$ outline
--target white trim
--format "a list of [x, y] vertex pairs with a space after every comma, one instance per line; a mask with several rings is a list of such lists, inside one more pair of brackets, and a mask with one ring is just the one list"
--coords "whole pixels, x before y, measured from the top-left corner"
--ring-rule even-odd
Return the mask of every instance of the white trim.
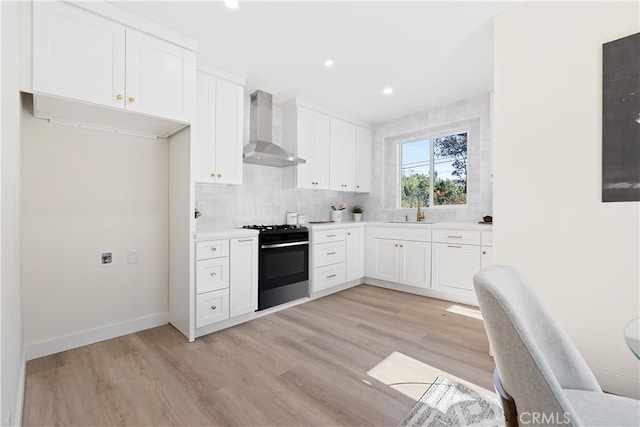
[[470, 305], [478, 307], [478, 303], [474, 293], [470, 291], [469, 296], [459, 295], [452, 293], [444, 292], [430, 288], [423, 288], [412, 286], [366, 277], [362, 280], [364, 284], [375, 286], [407, 293], [443, 300], [445, 301]]
[[316, 104], [314, 104], [303, 99], [297, 97], [281, 104], [283, 110], [290, 108], [294, 106], [302, 106], [327, 115], [368, 129], [372, 129], [372, 124], [367, 122], [362, 121], [343, 114]]
[[26, 360], [30, 360], [60, 352], [106, 340], [137, 332], [151, 328], [164, 325], [168, 323], [168, 312], [163, 312], [123, 322], [83, 331], [77, 333], [32, 343], [26, 344], [25, 348], [26, 356]]
[[[639, 379], [637, 378], [630, 377], [606, 370], [589, 366], [596, 377], [602, 389], [607, 392], [636, 399], [640, 399], [640, 388]], [[629, 357], [634, 357], [630, 351], [629, 352]]]

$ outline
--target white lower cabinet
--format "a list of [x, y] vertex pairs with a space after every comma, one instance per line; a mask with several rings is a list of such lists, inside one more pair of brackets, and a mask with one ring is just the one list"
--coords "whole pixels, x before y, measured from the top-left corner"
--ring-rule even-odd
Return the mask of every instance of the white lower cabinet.
[[482, 232], [482, 236], [481, 241], [482, 245], [481, 250], [481, 269], [486, 267], [494, 264], [493, 259], [493, 245], [492, 232]]
[[250, 237], [212, 240], [196, 242], [196, 260], [195, 264], [196, 290], [195, 327], [199, 328], [248, 313], [254, 312], [257, 308], [258, 288], [258, 237]]
[[364, 277], [364, 224], [351, 224], [337, 228], [312, 230], [311, 261], [311, 286], [312, 292], [316, 292], [340, 285], [352, 280], [356, 280]]
[[481, 233], [477, 231], [457, 230], [440, 230], [434, 233], [434, 240], [432, 252], [432, 274], [431, 287], [436, 290], [467, 296], [473, 294], [473, 276], [481, 269]]
[[255, 237], [251, 238], [246, 238], [230, 239], [230, 272], [231, 284], [229, 290], [229, 296], [230, 316], [232, 317], [256, 311], [258, 307], [258, 238]]
[[419, 287], [428, 288], [430, 281], [431, 253], [431, 242], [400, 240], [394, 240], [379, 238], [373, 239], [373, 256], [374, 254], [372, 278]]
[[346, 248], [345, 262], [346, 264], [346, 275], [345, 280], [348, 281], [355, 280], [364, 277], [364, 226], [357, 226], [346, 228], [345, 244]]

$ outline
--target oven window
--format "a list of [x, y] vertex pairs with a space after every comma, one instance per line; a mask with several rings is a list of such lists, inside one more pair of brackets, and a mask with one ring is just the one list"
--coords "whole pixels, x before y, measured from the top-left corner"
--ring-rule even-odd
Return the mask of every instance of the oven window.
[[260, 289], [268, 289], [298, 282], [308, 280], [308, 245], [271, 249], [264, 249], [261, 251], [259, 271], [260, 271]]

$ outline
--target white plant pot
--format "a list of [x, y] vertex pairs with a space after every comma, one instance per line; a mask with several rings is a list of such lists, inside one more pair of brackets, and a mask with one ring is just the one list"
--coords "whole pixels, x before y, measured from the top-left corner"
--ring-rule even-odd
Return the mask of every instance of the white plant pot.
[[362, 217], [362, 213], [354, 213], [353, 215], [355, 223], [356, 222], [360, 222]]

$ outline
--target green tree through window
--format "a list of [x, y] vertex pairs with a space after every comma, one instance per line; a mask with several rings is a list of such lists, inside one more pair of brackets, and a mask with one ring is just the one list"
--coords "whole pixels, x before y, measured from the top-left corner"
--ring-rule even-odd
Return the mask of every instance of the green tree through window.
[[406, 208], [410, 206], [410, 199], [414, 195], [420, 199], [422, 205], [427, 206], [467, 204], [467, 132], [439, 137], [401, 143], [401, 207]]

